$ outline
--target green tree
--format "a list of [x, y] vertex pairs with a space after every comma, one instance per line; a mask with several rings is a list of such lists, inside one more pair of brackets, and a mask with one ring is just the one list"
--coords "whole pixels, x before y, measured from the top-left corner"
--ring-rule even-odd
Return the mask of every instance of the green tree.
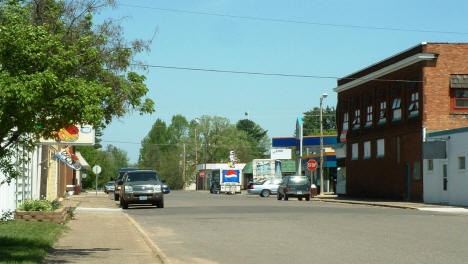
[[258, 158], [264, 158], [267, 156], [266, 153], [268, 149], [269, 143], [269, 139], [267, 136], [267, 131], [262, 128], [254, 122], [248, 119], [238, 120], [236, 127], [237, 129], [246, 132], [248, 136], [252, 151], [252, 155]]
[[[312, 110], [308, 111], [303, 114], [303, 127], [304, 135], [320, 135], [320, 108], [314, 107]], [[327, 107], [323, 109], [323, 114], [322, 112], [323, 120], [323, 133], [326, 135], [332, 135], [337, 133], [336, 118], [336, 111], [334, 107]]]
[[134, 57], [139, 51], [149, 51], [149, 42], [138, 40], [128, 42], [123, 38], [122, 27], [109, 19], [100, 25], [93, 25], [92, 17], [99, 9], [113, 4], [112, 0], [32, 0], [28, 1], [14, 0], [0, 0], [0, 162], [0, 171], [9, 176], [8, 181], [20, 174], [11, 162], [17, 146], [30, 151], [40, 136], [50, 137], [52, 132], [73, 124], [89, 124], [95, 127], [103, 127], [115, 117], [121, 117], [129, 111], [138, 111], [142, 114], [154, 112], [154, 101], [144, 97], [149, 90], [144, 83], [145, 77], [129, 70], [135, 62]]

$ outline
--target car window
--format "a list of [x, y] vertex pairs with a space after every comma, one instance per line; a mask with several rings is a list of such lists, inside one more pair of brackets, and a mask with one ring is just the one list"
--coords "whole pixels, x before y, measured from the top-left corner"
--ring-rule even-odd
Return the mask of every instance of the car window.
[[279, 185], [280, 183], [281, 185], [282, 179], [275, 179], [273, 182], [273, 184]]
[[150, 173], [134, 173], [128, 174], [125, 180], [127, 182], [146, 181], [158, 181], [159, 179], [158, 175], [156, 173], [152, 172]]
[[294, 176], [296, 177], [291, 177], [290, 179], [290, 183], [293, 184], [304, 184], [308, 182], [308, 178], [307, 177], [299, 176]]

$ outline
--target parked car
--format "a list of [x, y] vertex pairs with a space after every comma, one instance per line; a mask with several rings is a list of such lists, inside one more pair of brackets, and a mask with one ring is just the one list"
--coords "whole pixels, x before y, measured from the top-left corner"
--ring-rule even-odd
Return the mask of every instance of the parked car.
[[276, 194], [279, 186], [282, 181], [282, 179], [269, 179], [257, 183], [253, 183], [249, 185], [248, 193], [251, 194], [258, 194], [262, 197], [267, 197], [271, 195], [269, 194]]
[[122, 178], [126, 172], [132, 171], [136, 171], [138, 169], [134, 168], [121, 168], [117, 177], [115, 181], [114, 188], [114, 200], [117, 201], [119, 200], [119, 198], [121, 186], [119, 183], [122, 179]]
[[129, 204], [150, 204], [155, 205], [160, 208], [164, 208], [164, 198], [162, 188], [163, 183], [160, 179], [158, 174], [156, 171], [148, 170], [139, 170], [135, 171], [130, 171], [125, 173], [123, 177], [119, 182], [121, 186], [120, 193], [120, 204], [123, 209], [128, 209]]
[[170, 189], [168, 185], [167, 184], [163, 184], [162, 187], [162, 191], [165, 195], [166, 194], [170, 193]]
[[115, 184], [114, 186], [115, 182], [113, 181], [109, 181], [111, 182], [107, 182], [105, 185], [105, 193], [108, 194], [110, 192], [114, 192], [115, 188]]
[[211, 181], [210, 192], [210, 193], [215, 194], [220, 192], [221, 188], [221, 186], [219, 182], [215, 181], [213, 181], [212, 183]]
[[288, 200], [289, 197], [297, 197], [299, 201], [304, 198], [309, 202], [311, 195], [311, 184], [309, 178], [306, 176], [286, 176], [281, 183], [278, 188], [277, 197], [278, 200], [282, 200], [284, 197], [284, 200]]

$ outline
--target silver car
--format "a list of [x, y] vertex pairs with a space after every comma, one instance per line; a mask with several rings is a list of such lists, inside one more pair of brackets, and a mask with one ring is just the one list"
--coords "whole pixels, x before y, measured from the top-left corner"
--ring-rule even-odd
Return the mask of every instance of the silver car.
[[278, 187], [281, 183], [283, 179], [270, 179], [255, 183], [254, 183], [249, 187], [248, 192], [250, 194], [258, 194], [262, 197], [267, 197], [271, 194], [276, 194], [278, 189]]

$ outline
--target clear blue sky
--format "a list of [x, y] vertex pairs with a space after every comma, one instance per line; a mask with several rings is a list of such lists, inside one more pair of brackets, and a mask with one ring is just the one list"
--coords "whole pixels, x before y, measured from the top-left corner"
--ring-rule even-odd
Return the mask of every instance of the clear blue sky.
[[[468, 1], [458, 1], [396, 0], [392, 1], [348, 0], [337, 1], [325, 0], [282, 1], [212, 0], [183, 0], [173, 1], [151, 0], [121, 0], [117, 9], [105, 9], [96, 19], [125, 17], [122, 23], [126, 39], [150, 38], [157, 27], [158, 32], [152, 44], [150, 54], [140, 54], [137, 58], [146, 64], [243, 71], [331, 76], [341, 77], [424, 41], [433, 42], [468, 42], [468, 23], [466, 13]], [[324, 79], [259, 76], [158, 69], [151, 69], [143, 73], [147, 76], [148, 96], [156, 102], [156, 112], [151, 115], [130, 114], [120, 120], [116, 120], [104, 130], [104, 144], [112, 144], [128, 152], [131, 163], [137, 161], [140, 147], [138, 143], [144, 138], [157, 118], [170, 122], [171, 116], [182, 113], [189, 120], [202, 115], [216, 115], [229, 118], [233, 124], [244, 117], [244, 112], [248, 111], [252, 120], [268, 130], [270, 137], [291, 136], [294, 130], [296, 117], [319, 104], [321, 93], [328, 93], [329, 97], [325, 101], [325, 105], [336, 106], [336, 94], [332, 90], [336, 85], [336, 79]], [[184, 13], [124, 6], [126, 4], [158, 8], [299, 21], [307, 21], [317, 23], [425, 30], [466, 32], [467, 34], [452, 34], [383, 30], [254, 20]], [[118, 141], [132, 142], [136, 144], [122, 143]]]

